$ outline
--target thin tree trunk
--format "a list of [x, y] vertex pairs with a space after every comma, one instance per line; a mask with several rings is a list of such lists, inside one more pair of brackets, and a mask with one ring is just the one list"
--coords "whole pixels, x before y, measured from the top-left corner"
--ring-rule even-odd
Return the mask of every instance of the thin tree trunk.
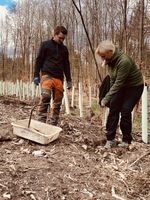
[[124, 49], [126, 53], [127, 51], [127, 0], [124, 0]]
[[139, 43], [139, 59], [140, 65], [142, 63], [143, 59], [143, 49], [144, 37], [143, 33], [144, 21], [144, 0], [141, 0], [140, 3], [140, 28]]

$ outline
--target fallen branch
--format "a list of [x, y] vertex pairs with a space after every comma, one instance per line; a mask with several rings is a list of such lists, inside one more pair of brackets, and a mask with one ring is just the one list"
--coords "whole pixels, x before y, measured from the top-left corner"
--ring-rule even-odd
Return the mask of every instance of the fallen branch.
[[138, 162], [143, 158], [150, 154], [150, 152], [149, 152], [145, 153], [145, 154], [141, 156], [132, 163], [129, 165], [129, 168], [136, 164]]
[[113, 197], [120, 200], [126, 200], [126, 199], [121, 197], [115, 193], [115, 189], [113, 185], [112, 190], [112, 197]]
[[2, 184], [0, 184], [0, 187], [7, 188], [8, 188], [8, 187]]
[[11, 104], [24, 105], [32, 106], [33, 104], [32, 99], [31, 101], [29, 100], [20, 100], [16, 97], [4, 96], [0, 96], [0, 102], [7, 105]]

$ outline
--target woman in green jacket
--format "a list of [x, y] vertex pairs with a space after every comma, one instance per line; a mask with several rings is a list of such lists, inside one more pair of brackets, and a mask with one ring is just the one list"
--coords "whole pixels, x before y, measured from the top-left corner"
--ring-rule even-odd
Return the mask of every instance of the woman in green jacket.
[[100, 103], [102, 107], [108, 105], [109, 105], [109, 112], [106, 125], [107, 134], [106, 132], [107, 141], [105, 147], [110, 148], [115, 145], [115, 139], [116, 131], [118, 124], [120, 115], [120, 128], [122, 132], [122, 142], [117, 146], [123, 147], [127, 146], [131, 144], [132, 138], [132, 116], [131, 114], [133, 109], [138, 102], [142, 94], [144, 85], [142, 73], [138, 68], [132, 59], [121, 50], [120, 50], [110, 41], [102, 41], [96, 50], [96, 55], [100, 57], [105, 65], [108, 69], [108, 73], [110, 77], [110, 89]]

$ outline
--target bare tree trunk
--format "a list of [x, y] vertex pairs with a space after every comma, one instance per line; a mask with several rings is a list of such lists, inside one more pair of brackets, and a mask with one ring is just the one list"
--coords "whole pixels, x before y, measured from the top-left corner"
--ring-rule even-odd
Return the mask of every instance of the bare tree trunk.
[[3, 51], [2, 52], [2, 80], [5, 81], [5, 55]]
[[100, 81], [102, 82], [102, 79], [99, 71], [97, 62], [95, 56], [93, 47], [90, 39], [89, 34], [85, 25], [84, 19], [82, 13], [81, 7], [81, 3], [80, 0], [79, 1], [79, 7], [81, 8], [78, 8], [78, 7], [74, 0], [72, 0], [73, 4], [78, 12], [81, 18], [82, 23], [87, 37], [90, 47], [94, 60], [97, 70]]
[[140, 0], [140, 27], [139, 31], [140, 29], [139, 42], [139, 59], [140, 65], [142, 63], [143, 59], [143, 49], [144, 37], [143, 33], [144, 21], [144, 0]]
[[[108, 39], [112, 40], [131, 55], [135, 59], [145, 63], [145, 70], [148, 70], [150, 59], [150, 49], [149, 40], [150, 26], [149, 28], [150, 21], [149, 16], [150, 4], [150, 0], [139, 0], [135, 2], [124, 0], [55, 0], [28, 0], [24, 1], [17, 1], [16, 6], [9, 15], [7, 19], [7, 23], [3, 23], [2, 29], [0, 31], [0, 53], [1, 57], [0, 68], [0, 78], [5, 80], [10, 79], [15, 80], [18, 78], [32, 81], [35, 58], [41, 42], [45, 40], [50, 39], [52, 35], [51, 31], [55, 26], [61, 24], [68, 28], [68, 36], [66, 41], [70, 54], [70, 58], [73, 74], [73, 80], [77, 82], [82, 77], [83, 82], [91, 82], [91, 84], [95, 84], [95, 78], [99, 79], [98, 74], [96, 71], [93, 54], [99, 42], [104, 39]], [[100, 74], [102, 77], [103, 70], [99, 67]], [[11, 58], [7, 53], [11, 51]], [[73, 2], [77, 7], [73, 6]], [[90, 42], [86, 39], [89, 38]], [[74, 12], [78, 9], [78, 12]]]
[[124, 0], [124, 49], [126, 53], [127, 51], [127, 0]]

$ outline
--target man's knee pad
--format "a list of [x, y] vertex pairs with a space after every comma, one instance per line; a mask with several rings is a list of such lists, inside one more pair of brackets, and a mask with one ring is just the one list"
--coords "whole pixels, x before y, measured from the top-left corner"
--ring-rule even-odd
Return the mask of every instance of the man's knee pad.
[[42, 99], [42, 101], [45, 102], [49, 102], [51, 98], [51, 97], [50, 93], [44, 90], [43, 89], [41, 93]]

